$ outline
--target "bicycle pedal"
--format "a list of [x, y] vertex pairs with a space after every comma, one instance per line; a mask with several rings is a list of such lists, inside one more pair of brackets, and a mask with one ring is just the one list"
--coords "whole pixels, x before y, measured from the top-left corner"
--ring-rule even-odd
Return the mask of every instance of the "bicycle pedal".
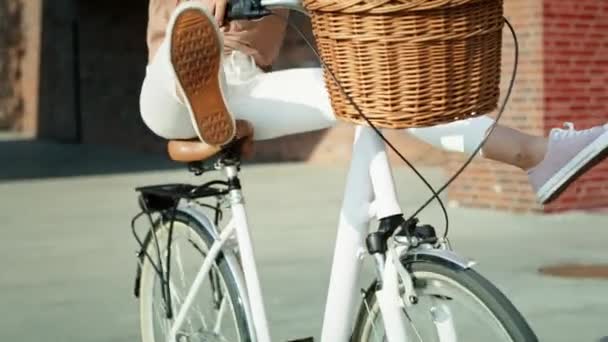
[[290, 340], [286, 342], [314, 342], [314, 338], [312, 337], [308, 337], [306, 338], [298, 339], [294, 340]]

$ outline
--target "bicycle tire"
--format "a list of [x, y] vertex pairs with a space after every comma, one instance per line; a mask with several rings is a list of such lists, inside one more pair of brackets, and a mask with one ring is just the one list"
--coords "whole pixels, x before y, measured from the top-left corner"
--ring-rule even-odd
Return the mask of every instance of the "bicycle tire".
[[[524, 318], [511, 302], [499, 289], [473, 269], [457, 270], [447, 265], [422, 261], [415, 261], [404, 265], [412, 273], [415, 284], [419, 274], [435, 274], [449, 279], [471, 293], [481, 303], [485, 306], [508, 334], [513, 342], [537, 342], [538, 338]], [[377, 303], [375, 291], [376, 285], [375, 281], [367, 292], [364, 299], [368, 304], [362, 303], [354, 328], [352, 342], [373, 342], [365, 334], [365, 329], [369, 329], [371, 321], [377, 317], [370, 317], [370, 309], [376, 307]]]
[[[228, 294], [234, 313], [238, 332], [240, 339], [233, 342], [251, 342], [252, 340], [243, 302], [236, 283], [235, 276], [231, 270], [223, 253], [221, 251], [216, 258], [215, 265], [222, 278]], [[142, 261], [141, 270], [141, 276], [139, 284], [140, 317], [141, 337], [143, 342], [165, 342], [163, 341], [155, 341], [152, 323], [148, 317], [148, 311], [152, 309], [153, 292], [149, 290], [154, 287], [149, 284], [150, 281], [157, 281], [157, 276], [148, 258], [144, 257]], [[215, 239], [211, 233], [212, 228], [201, 222], [190, 215], [178, 209], [175, 216], [174, 224], [182, 224], [199, 237], [203, 242], [208, 251]], [[144, 241], [144, 248], [147, 249], [154, 244], [151, 232]], [[158, 234], [162, 229], [167, 229], [167, 225], [163, 225], [158, 220], [154, 225], [155, 232]]]

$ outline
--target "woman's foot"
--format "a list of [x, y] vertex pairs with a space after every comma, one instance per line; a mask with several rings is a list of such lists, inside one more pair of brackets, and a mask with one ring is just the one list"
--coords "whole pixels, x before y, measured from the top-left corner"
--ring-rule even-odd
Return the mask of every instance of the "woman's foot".
[[172, 16], [167, 32], [170, 42], [169, 47], [171, 63], [175, 73], [179, 95], [185, 103], [189, 111], [194, 128], [200, 140], [208, 145], [217, 146], [225, 145], [232, 140], [235, 134], [235, 121], [228, 109], [223, 96], [221, 72], [221, 62], [223, 50], [222, 41], [214, 19], [208, 14], [200, 3], [194, 2], [184, 2], [177, 7]]
[[608, 156], [608, 125], [598, 126], [585, 130], [577, 131], [571, 123], [566, 123], [567, 129], [553, 129], [548, 138], [547, 150], [543, 160], [537, 165], [527, 171], [530, 183], [535, 191], [540, 204], [547, 204], [558, 196], [584, 172], [604, 159]]

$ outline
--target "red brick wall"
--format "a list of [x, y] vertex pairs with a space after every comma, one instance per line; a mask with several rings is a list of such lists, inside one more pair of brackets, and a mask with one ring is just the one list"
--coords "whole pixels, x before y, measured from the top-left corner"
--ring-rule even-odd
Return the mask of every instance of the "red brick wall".
[[15, 128], [20, 126], [20, 116], [23, 106], [23, 97], [21, 89], [21, 82], [22, 66], [20, 62], [23, 52], [23, 34], [21, 28], [23, 17], [23, 4], [17, 0], [0, 1], [0, 129]]
[[38, 109], [40, 58], [41, 18], [42, 0], [20, 0], [23, 5], [23, 17], [22, 26], [24, 42], [23, 43], [24, 50], [21, 62], [22, 67], [21, 74], [21, 89], [24, 102], [22, 116], [19, 127], [22, 133], [32, 136], [36, 134], [38, 122], [37, 121]]
[[[543, 99], [542, 24], [542, 0], [506, 0], [505, 5], [505, 14], [516, 30], [520, 47], [520, 59], [516, 85], [507, 109], [500, 122], [505, 125], [533, 134], [543, 134]], [[536, 204], [525, 174], [519, 169], [494, 162], [478, 160], [471, 164], [449, 189], [449, 197], [452, 205], [520, 211], [540, 209]], [[503, 54], [501, 84], [501, 93], [503, 97], [510, 80], [513, 63], [513, 40], [506, 27], [503, 36]], [[452, 155], [448, 171], [450, 175], [463, 164], [464, 160], [461, 155]]]
[[38, 105], [40, 28], [41, 0], [9, 0], [0, 2], [0, 129], [7, 129], [18, 130], [28, 135], [35, 135]]
[[[574, 122], [577, 128], [584, 128], [608, 122], [608, 2], [601, 0], [544, 0], [544, 60], [545, 76], [544, 81], [545, 101], [544, 128], [547, 133], [551, 128], [560, 126], [566, 121]], [[560, 199], [545, 209], [551, 211], [575, 208], [582, 209], [608, 207], [608, 163], [602, 163], [587, 173], [568, 189]]]
[[[597, 0], [517, 0], [505, 2], [505, 13], [517, 31], [521, 49], [519, 73], [513, 97], [502, 120], [503, 124], [537, 135], [547, 135], [552, 128], [559, 127], [566, 121], [574, 122], [579, 129], [608, 122], [608, 2]], [[548, 212], [578, 209], [608, 208], [608, 163], [602, 163], [579, 179], [555, 202], [543, 209], [537, 204], [523, 171], [493, 162], [476, 162], [450, 190], [449, 194], [453, 204], [468, 206], [512, 210], [543, 210]], [[505, 32], [503, 60], [503, 96], [512, 63], [511, 38]], [[451, 173], [462, 163], [462, 158], [454, 156], [450, 166]]]

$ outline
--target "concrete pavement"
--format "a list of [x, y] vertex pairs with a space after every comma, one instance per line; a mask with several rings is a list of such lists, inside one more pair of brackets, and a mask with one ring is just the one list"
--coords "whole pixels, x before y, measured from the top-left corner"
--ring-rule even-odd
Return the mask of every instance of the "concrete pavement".
[[[166, 182], [199, 181], [181, 168], [159, 156], [145, 155], [89, 146], [74, 146], [14, 140], [5, 138], [0, 144], [0, 220], [3, 234], [0, 243], [0, 341], [55, 341], [59, 342], [138, 341], [137, 301], [132, 295], [135, 244], [129, 231], [129, 221], [137, 209], [134, 188], [140, 185]], [[563, 262], [608, 263], [608, 214], [571, 213], [554, 216], [519, 215], [471, 209], [450, 209], [451, 237], [457, 251], [479, 262], [478, 270], [500, 287], [528, 319], [542, 341], [598, 341], [608, 334], [608, 281], [553, 278], [539, 275], [537, 269], [541, 266]], [[319, 335], [346, 165], [265, 164], [244, 166], [243, 178], [261, 275], [274, 340]], [[404, 210], [411, 211], [428, 196], [422, 185], [405, 169], [394, 171]], [[421, 216], [424, 221], [442, 226], [441, 216], [435, 205]], [[444, 178], [435, 168], [424, 171], [436, 185]], [[370, 273], [366, 272], [362, 284], [369, 280]]]

